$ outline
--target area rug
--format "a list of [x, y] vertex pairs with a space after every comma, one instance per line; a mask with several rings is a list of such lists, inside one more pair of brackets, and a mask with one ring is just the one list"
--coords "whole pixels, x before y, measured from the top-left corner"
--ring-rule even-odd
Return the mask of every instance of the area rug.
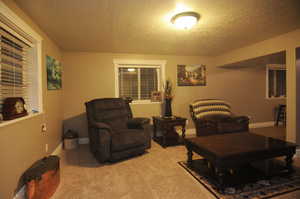
[[[263, 177], [257, 180], [250, 183], [240, 184], [233, 186], [228, 186], [222, 191], [218, 190], [214, 180], [206, 175], [201, 175], [198, 167], [193, 166], [192, 168], [188, 167], [185, 161], [180, 161], [179, 164], [190, 174], [204, 187], [210, 192], [218, 199], [262, 199], [271, 198], [280, 195], [289, 193], [300, 189], [300, 174], [297, 170], [292, 174], [288, 175], [284, 175], [273, 177]], [[198, 160], [193, 160], [194, 165], [201, 165], [205, 164], [202, 158]]]

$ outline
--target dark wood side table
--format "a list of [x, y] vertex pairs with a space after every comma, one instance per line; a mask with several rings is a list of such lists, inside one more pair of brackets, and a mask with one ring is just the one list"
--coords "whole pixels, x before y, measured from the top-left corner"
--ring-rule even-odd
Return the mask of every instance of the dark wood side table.
[[[185, 137], [185, 132], [186, 118], [175, 116], [168, 118], [158, 116], [154, 116], [153, 119], [153, 123], [154, 131], [153, 140], [155, 141], [165, 148], [165, 147], [175, 145], [182, 144]], [[181, 126], [182, 128], [182, 137], [181, 139], [175, 129], [176, 126]], [[158, 131], [162, 132], [160, 133], [162, 134], [158, 135]]]

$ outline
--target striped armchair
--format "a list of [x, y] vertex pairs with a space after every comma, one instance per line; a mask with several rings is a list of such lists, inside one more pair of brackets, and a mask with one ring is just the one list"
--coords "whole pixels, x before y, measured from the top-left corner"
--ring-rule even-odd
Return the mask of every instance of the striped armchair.
[[249, 128], [249, 118], [246, 116], [235, 116], [231, 111], [231, 106], [225, 101], [217, 99], [202, 99], [194, 101], [190, 105], [190, 113], [195, 125], [196, 131], [197, 136], [204, 136], [216, 134], [232, 133], [237, 132], [247, 132]]

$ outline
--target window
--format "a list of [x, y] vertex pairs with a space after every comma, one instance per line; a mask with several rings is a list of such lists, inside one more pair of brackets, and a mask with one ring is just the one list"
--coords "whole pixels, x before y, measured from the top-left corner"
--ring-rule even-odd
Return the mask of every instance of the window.
[[18, 39], [1, 27], [0, 28], [0, 41], [1, 39], [0, 46], [1, 48], [0, 52], [1, 56], [0, 73], [0, 87], [1, 91], [0, 96], [0, 112], [2, 109], [2, 105], [5, 98], [10, 97], [23, 97], [26, 103], [24, 104], [29, 104], [29, 99], [28, 90], [29, 82], [27, 74], [28, 74], [28, 68], [26, 63], [26, 59], [28, 56], [28, 52], [30, 48], [27, 44]]
[[42, 38], [7, 7], [0, 1], [0, 113], [1, 115], [4, 99], [10, 97], [22, 97], [25, 101], [26, 108], [28, 113], [42, 112], [42, 102], [41, 71], [41, 46]]
[[150, 101], [152, 91], [161, 91], [161, 86], [163, 79], [163, 71], [165, 62], [161, 61], [137, 60], [133, 61], [133, 60], [128, 61], [124, 60], [118, 60], [114, 61], [115, 65], [116, 79], [116, 97], [128, 97], [132, 98], [135, 102], [139, 101], [144, 102]]
[[285, 65], [273, 64], [269, 65], [267, 65], [267, 97], [270, 98], [279, 98], [286, 97], [286, 70]]

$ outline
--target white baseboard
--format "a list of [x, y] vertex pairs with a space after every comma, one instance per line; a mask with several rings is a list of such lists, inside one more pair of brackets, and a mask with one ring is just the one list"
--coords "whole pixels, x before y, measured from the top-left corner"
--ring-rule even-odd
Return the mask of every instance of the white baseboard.
[[[23, 199], [27, 198], [25, 196], [25, 190], [26, 186], [24, 185], [16, 194], [13, 199]], [[62, 151], [62, 147], [63, 149], [62, 145], [63, 145], [61, 141], [59, 144], [51, 154], [51, 155], [55, 155], [60, 156]]]
[[81, 144], [88, 144], [89, 142], [89, 138], [87, 137], [83, 137], [85, 138], [79, 138], [78, 143]]
[[260, 128], [267, 127], [271, 127], [275, 125], [275, 122], [273, 121], [269, 121], [267, 122], [263, 122], [255, 123], [251, 123], [249, 124], [249, 128]]
[[17, 193], [13, 199], [25, 199], [26, 198], [25, 195], [25, 186], [23, 186]]
[[[275, 125], [275, 122], [273, 121], [267, 121], [269, 122], [265, 122], [253, 123], [249, 124], [249, 128], [256, 128], [271, 127]], [[186, 130], [185, 134], [188, 135], [196, 135], [196, 129], [194, 128], [189, 128], [191, 129], [186, 129]], [[178, 132], [181, 136], [181, 131], [179, 131]]]
[[56, 148], [51, 154], [51, 155], [55, 155], [60, 156], [61, 152], [62, 152], [63, 146], [62, 142], [60, 142], [58, 146]]
[[296, 154], [295, 155], [296, 157], [300, 157], [300, 148], [298, 149], [296, 149]]

